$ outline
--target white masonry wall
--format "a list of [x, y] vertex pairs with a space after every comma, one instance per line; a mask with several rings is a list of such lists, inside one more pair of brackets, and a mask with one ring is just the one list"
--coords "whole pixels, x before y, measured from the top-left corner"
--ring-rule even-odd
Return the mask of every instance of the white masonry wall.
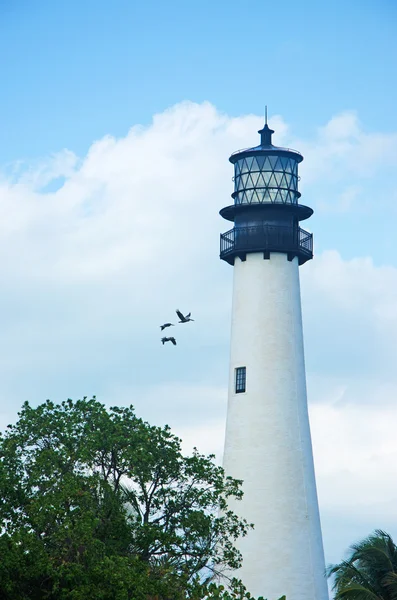
[[[264, 260], [262, 253], [248, 254], [245, 262], [236, 257], [234, 268], [231, 350], [228, 408], [224, 460], [224, 467], [227, 474], [243, 480], [244, 499], [231, 504], [232, 509], [255, 525], [255, 529], [237, 544], [244, 557], [242, 569], [236, 572], [253, 596], [262, 595], [269, 600], [276, 600], [285, 594], [288, 600], [328, 600], [321, 529], [318, 508], [307, 403], [298, 262], [296, 257], [290, 262], [285, 254], [272, 253], [270, 260]], [[235, 394], [235, 368], [246, 366], [246, 393]]]

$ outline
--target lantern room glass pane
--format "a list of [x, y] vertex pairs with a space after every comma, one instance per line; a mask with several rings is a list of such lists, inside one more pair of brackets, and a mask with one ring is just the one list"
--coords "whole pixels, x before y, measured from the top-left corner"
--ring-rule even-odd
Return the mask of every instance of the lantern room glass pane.
[[251, 170], [252, 166], [253, 157], [248, 157], [245, 159], [247, 166], [248, 170]]
[[276, 171], [282, 171], [284, 170], [283, 163], [283, 158], [281, 157], [277, 157], [277, 160], [275, 164], [274, 169]]
[[237, 162], [239, 162], [240, 173], [246, 173], [248, 169], [245, 161], [244, 159]]
[[251, 174], [252, 181], [255, 188], [258, 187], [258, 182], [260, 177], [260, 173], [256, 172]]
[[260, 169], [255, 156], [252, 160], [251, 170], [252, 172], [255, 171], [259, 171]]
[[256, 159], [258, 166], [260, 170], [263, 170], [264, 166], [265, 158], [265, 156], [261, 155], [263, 156], [257, 156]]
[[266, 182], [265, 178], [263, 173], [260, 173], [257, 182], [257, 186], [259, 187], [263, 187], [267, 185]]
[[252, 202], [253, 194], [254, 193], [253, 190], [247, 190], [245, 193], [248, 204]]
[[247, 181], [249, 176], [248, 173], [244, 173], [246, 174], [241, 175], [240, 180], [241, 178], [242, 186], [243, 188], [248, 187], [248, 185]]
[[234, 181], [235, 201], [236, 204], [243, 203], [280, 202], [297, 203], [298, 177], [297, 178], [298, 167], [297, 163], [292, 157], [284, 156], [258, 154], [258, 155], [245, 158], [235, 162], [235, 177]]
[[275, 171], [274, 178], [276, 182], [277, 187], [281, 186], [282, 185], [283, 175], [282, 173], [276, 172]]
[[266, 171], [271, 171], [272, 169], [272, 165], [270, 161], [269, 157], [266, 157], [264, 163], [263, 170]]
[[257, 191], [258, 194], [259, 202], [263, 203], [264, 202], [268, 203], [271, 202], [271, 201], [268, 190], [264, 189]]
[[277, 162], [278, 157], [276, 156], [269, 156], [268, 159], [270, 166], [271, 169], [274, 169]]
[[285, 171], [287, 165], [287, 161], [288, 159], [284, 157], [278, 157], [277, 169], [280, 170]]

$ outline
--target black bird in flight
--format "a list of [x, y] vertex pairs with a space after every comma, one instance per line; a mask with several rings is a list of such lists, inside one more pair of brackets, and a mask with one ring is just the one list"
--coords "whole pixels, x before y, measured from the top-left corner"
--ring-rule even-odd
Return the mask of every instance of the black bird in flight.
[[174, 324], [170, 323], [166, 323], [162, 325], [160, 325], [161, 331], [162, 331], [166, 328], [172, 326], [174, 326]]
[[180, 319], [179, 323], [185, 323], [190, 321], [194, 321], [191, 317], [190, 319], [191, 312], [189, 312], [185, 317], [177, 308], [176, 313]]
[[163, 345], [167, 342], [172, 342], [173, 345], [177, 345], [176, 341], [174, 337], [164, 337], [160, 339]]

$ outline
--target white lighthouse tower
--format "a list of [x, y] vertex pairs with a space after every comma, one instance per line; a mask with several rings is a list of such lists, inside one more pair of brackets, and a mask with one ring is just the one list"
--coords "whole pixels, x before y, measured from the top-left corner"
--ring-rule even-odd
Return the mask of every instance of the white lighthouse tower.
[[226, 474], [242, 480], [244, 496], [241, 502], [235, 501], [230, 508], [256, 526], [239, 543], [244, 565], [236, 573], [253, 595], [275, 600], [284, 595], [290, 600], [328, 600], [320, 519], [319, 515], [307, 404], [299, 277], [299, 266], [312, 258], [312, 234], [301, 229], [299, 222], [312, 216], [312, 208], [299, 204], [298, 165], [304, 157], [295, 150], [277, 147], [272, 144], [272, 131], [266, 123], [260, 132], [261, 145], [234, 153], [229, 160], [234, 166], [234, 204], [220, 210], [221, 217], [234, 222], [233, 229], [222, 235], [220, 257], [234, 267], [229, 390], [224, 462]]

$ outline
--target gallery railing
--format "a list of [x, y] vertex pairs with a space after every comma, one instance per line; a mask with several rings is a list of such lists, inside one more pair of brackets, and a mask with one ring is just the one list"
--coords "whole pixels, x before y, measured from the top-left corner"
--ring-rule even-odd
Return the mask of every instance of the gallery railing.
[[220, 257], [229, 262], [232, 257], [249, 252], [283, 252], [297, 256], [301, 264], [312, 257], [313, 253], [313, 235], [299, 227], [294, 227], [275, 225], [268, 225], [264, 224], [259, 226], [236, 227], [220, 236]]

